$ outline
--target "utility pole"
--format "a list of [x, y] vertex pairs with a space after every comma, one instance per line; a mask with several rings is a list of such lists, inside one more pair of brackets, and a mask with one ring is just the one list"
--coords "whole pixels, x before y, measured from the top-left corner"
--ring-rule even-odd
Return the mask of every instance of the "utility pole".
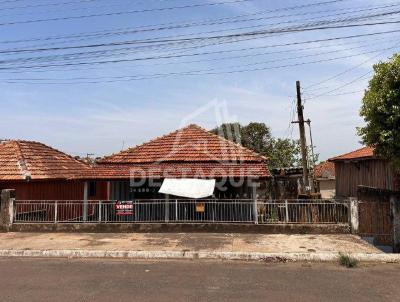
[[313, 141], [312, 136], [311, 124], [311, 120], [309, 119], [305, 121], [309, 127], [309, 133], [311, 148], [312, 167], [313, 168], [315, 167], [315, 163], [316, 161], [315, 157]]
[[299, 125], [300, 138], [301, 150], [302, 159], [303, 177], [303, 182], [302, 193], [307, 193], [309, 190], [309, 185], [308, 164], [307, 147], [305, 131], [305, 125], [303, 113], [303, 106], [301, 98], [301, 92], [300, 81], [296, 81], [297, 103], [297, 105], [298, 121], [292, 122], [294, 123], [298, 123]]
[[315, 191], [315, 180], [316, 182], [315, 175], [315, 164], [316, 160], [315, 157], [313, 141], [312, 136], [311, 124], [311, 120], [309, 119], [308, 119], [305, 121], [309, 127], [309, 134], [311, 147], [312, 169], [312, 179], [311, 188], [314, 193]]

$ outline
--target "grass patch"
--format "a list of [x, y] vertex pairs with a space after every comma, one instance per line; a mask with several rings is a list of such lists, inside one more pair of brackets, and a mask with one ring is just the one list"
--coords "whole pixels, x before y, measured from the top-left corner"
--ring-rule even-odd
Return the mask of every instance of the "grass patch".
[[354, 268], [358, 266], [358, 261], [350, 256], [341, 254], [339, 258], [339, 261], [340, 265], [344, 266], [348, 268]]

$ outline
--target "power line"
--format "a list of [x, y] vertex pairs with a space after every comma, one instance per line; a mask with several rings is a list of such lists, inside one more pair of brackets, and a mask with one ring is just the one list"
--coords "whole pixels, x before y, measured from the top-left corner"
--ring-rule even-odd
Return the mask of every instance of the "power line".
[[131, 14], [144, 13], [159, 11], [164, 11], [181, 9], [185, 9], [201, 7], [222, 5], [227, 4], [232, 4], [248, 2], [253, 0], [230, 0], [232, 1], [215, 2], [196, 4], [177, 6], [170, 7], [156, 8], [137, 10], [128, 10], [116, 12], [104, 13], [90, 14], [74, 16], [59, 17], [43, 19], [35, 19], [19, 21], [6, 22], [0, 23], [0, 26], [12, 25], [23, 24], [38, 23], [54, 21], [71, 20], [76, 19], [91, 18], [96, 17], [111, 16]]
[[[248, 17], [252, 17], [260, 15], [265, 15], [273, 12], [284, 11], [306, 8], [313, 6], [320, 6], [324, 4], [328, 4], [341, 1], [326, 1], [324, 2], [320, 2], [308, 4], [261, 11], [254, 13], [237, 15], [237, 16], [218, 18], [208, 19], [197, 21], [193, 21], [173, 22], [145, 25], [133, 27], [118, 28], [114, 30], [108, 30], [89, 32], [81, 32], [76, 34], [57, 36], [51, 36], [42, 38], [24, 39], [0, 41], [1, 44], [40, 41], [69, 38], [98, 36], [105, 35], [114, 35], [128, 33], [134, 33], [150, 31], [170, 29], [187, 28], [197, 26], [203, 26], [220, 25], [228, 23], [244, 22], [268, 19], [273, 19], [287, 17], [302, 16], [306, 15], [326, 12], [326, 10], [314, 12], [315, 11], [308, 11], [300, 13], [286, 15], [270, 16], [258, 19], [250, 19], [240, 20], [240, 18]], [[392, 7], [400, 5], [400, 3], [391, 4], [382, 6], [370, 6], [364, 9], [353, 10], [343, 9], [329, 10], [329, 12], [346, 10], [345, 14], [379, 9]]]
[[[151, 66], [156, 66], [184, 64], [198, 63], [202, 62], [215, 61], [219, 61], [233, 59], [238, 58], [253, 57], [261, 55], [267, 55], [284, 53], [291, 52], [297, 52], [301, 51], [319, 49], [321, 48], [332, 47], [332, 45], [318, 45], [318, 46], [290, 49], [285, 49], [276, 51], [272, 51], [265, 53], [248, 54], [236, 56], [219, 57], [215, 58], [203, 59], [197, 60], [172, 62], [158, 63], [152, 63]], [[74, 68], [73, 67], [69, 69], [62, 68], [64, 69], [37, 69], [29, 70], [29, 72], [55, 72], [60, 71], [67, 72], [65, 71], [84, 70], [89, 70], [97, 69], [97, 67]], [[266, 46], [260, 46], [258, 47], [253, 47], [238, 49], [227, 50], [224, 52], [232, 52], [252, 50], [266, 48]], [[360, 46], [351, 48], [352, 49], [360, 48], [366, 46], [380, 44], [383, 42], [375, 42], [378, 40], [383, 40], [383, 37], [378, 39], [374, 39], [375, 43], [370, 43], [364, 44]], [[347, 43], [336, 44], [333, 46], [338, 46], [352, 44], [371, 40], [365, 40], [363, 41], [359, 41]], [[13, 71], [7, 70], [6, 73], [25, 73], [25, 70], [17, 70]], [[149, 66], [148, 64], [144, 64], [140, 65], [136, 64], [134, 66], [130, 66], [130, 68], [135, 67], [145, 66]], [[346, 51], [350, 49], [348, 48], [340, 51]], [[385, 40], [389, 39], [386, 36]], [[16, 59], [17, 62], [20, 59]], [[71, 61], [73, 58], [71, 56]], [[30, 66], [33, 68], [35, 66]]]
[[[157, 79], [172, 76], [182, 76], [205, 75], [209, 75], [228, 74], [267, 70], [278, 69], [326, 62], [353, 57], [365, 54], [376, 52], [377, 51], [370, 51], [368, 52], [360, 53], [356, 55], [350, 55], [331, 58], [312, 61], [281, 65], [255, 68], [244, 68], [255, 64], [251, 64], [232, 66], [228, 68], [242, 68], [242, 69], [222, 71], [218, 71], [217, 68], [213, 68], [200, 70], [195, 70], [184, 72], [177, 72], [142, 75], [138, 75], [130, 76], [130, 75], [110, 77], [80, 77], [65, 79], [32, 78], [28, 79], [23, 78], [19, 79], [10, 79], [2, 80], [8, 83], [41, 84], [74, 84], [85, 83], [89, 84], [98, 83], [106, 83], [124, 81], [129, 81], [151, 79]], [[78, 80], [92, 80], [94, 81], [78, 82], [26, 82], [18, 82], [21, 81], [50, 81], [53, 80], [67, 80], [71, 81]], [[366, 74], [333, 90], [325, 93], [330, 93], [336, 90], [349, 85], [367, 75]], [[100, 79], [109, 79], [111, 80], [97, 81]], [[308, 100], [321, 96], [319, 95], [315, 97], [308, 98]], [[266, 63], [258, 63], [262, 65]]]
[[[385, 51], [382, 52], [362, 62], [361, 63], [347, 69], [326, 79], [311, 85], [305, 88], [307, 92], [311, 91], [315, 91], [316, 89], [307, 90], [309, 89], [307, 88], [318, 86], [322, 84], [337, 78], [351, 71], [356, 69], [365, 64], [371, 61], [377, 57], [383, 54]], [[397, 43], [396, 45], [398, 45]]]
[[[398, 24], [400, 21], [382, 21], [380, 22], [375, 22], [339, 25], [328, 25], [318, 26], [308, 25], [312, 27], [305, 26], [301, 27], [291, 27], [279, 29], [253, 31], [236, 33], [223, 35], [219, 35], [200, 37], [169, 39], [153, 39], [155, 38], [145, 39], [130, 40], [115, 42], [90, 44], [75, 46], [52, 47], [46, 48], [32, 48], [13, 50], [1, 50], [0, 53], [4, 54], [11, 53], [36, 52], [63, 50], [71, 49], [90, 48], [125, 45], [138, 44], [167, 43], [171, 42], [176, 43], [210, 40], [216, 40], [226, 38], [255, 37], [271, 34], [282, 33], [315, 31], [317, 30], [336, 29], [379, 25], [390, 24]], [[400, 11], [395, 12], [400, 14]]]
[[[322, 30], [371, 26], [400, 23], [400, 21], [377, 20], [368, 23], [366, 19], [386, 17], [399, 14], [400, 10], [392, 10], [377, 13], [346, 18], [336, 18], [332, 20], [323, 20], [292, 26], [272, 28], [252, 31], [242, 31], [247, 28], [265, 27], [265, 24], [238, 28], [226, 29], [226, 31], [242, 30], [237, 33], [211, 35], [209, 34], [221, 31], [212, 31], [163, 37], [143, 38], [133, 40], [115, 41], [100, 43], [87, 43], [83, 45], [69, 45], [61, 47], [29, 47], [18, 49], [9, 49], [1, 50], [0, 53], [10, 55], [51, 51], [63, 51], [76, 49], [80, 50], [102, 48], [94, 51], [84, 51], [35, 57], [15, 57], [0, 63], [11, 65], [0, 69], [5, 71], [28, 70], [38, 71], [43, 68], [83, 66], [115, 63], [178, 58], [227, 52], [240, 51], [236, 49], [231, 50], [209, 51], [172, 54], [154, 54], [130, 58], [124, 58], [109, 60], [91, 61], [94, 59], [103, 57], [109, 54], [124, 55], [129, 54], [133, 50], [142, 50], [146, 49], [158, 51], [164, 49], [170, 52], [172, 48], [182, 46], [176, 50], [181, 51], [188, 45], [186, 49], [212, 46], [230, 43], [237, 43], [249, 40], [269, 37], [280, 34], [299, 33]], [[129, 81], [147, 79], [154, 79], [171, 76], [184, 76], [235, 73], [292, 67], [309, 64], [313, 64], [357, 56], [362, 54], [377, 52], [373, 51], [355, 55], [330, 58], [291, 64], [253, 68], [250, 66], [258, 66], [271, 63], [308, 57], [313, 55], [306, 55], [246, 64], [236, 65], [226, 67], [184, 71], [180, 72], [160, 73], [137, 75], [127, 75], [115, 77], [82, 77], [59, 79], [36, 78], [32, 79], [6, 79], [6, 83], [24, 83], [21, 81], [31, 81], [43, 83], [43, 81], [69, 81], [90, 80], [94, 81], [80, 83], [98, 83], [121, 81]], [[252, 57], [270, 54], [268, 53], [261, 53], [229, 57], [234, 58]], [[284, 46], [298, 45], [308, 43], [318, 43], [317, 42], [303, 41], [288, 43]], [[372, 36], [383, 33], [356, 34], [351, 37]], [[350, 38], [336, 37], [335, 38], [321, 39], [318, 42]], [[280, 46], [274, 45], [266, 45], [265, 48], [282, 47], [283, 42]], [[384, 31], [384, 33], [394, 33], [400, 30]], [[225, 3], [243, 2], [244, 0], [237, 1], [225, 1]], [[115, 47], [133, 45], [133, 47], [119, 48]], [[235, 20], [235, 22], [248, 22], [248, 20]], [[317, 54], [318, 55], [325, 55], [333, 51]], [[79, 83], [80, 82], [69, 82], [65, 84]], [[22, 65], [27, 62], [34, 64]], [[327, 1], [331, 3], [342, 1]], [[289, 23], [294, 20], [279, 23]], [[201, 62], [206, 60], [199, 60], [193, 62]], [[43, 65], [36, 63], [44, 61]], [[332, 77], [323, 81], [330, 81]], [[351, 49], [359, 48], [363, 46], [350, 48]], [[54, 82], [52, 84], [63, 84]], [[357, 68], [353, 66], [351, 70]], [[110, 79], [104, 81], [100, 79]], [[209, 60], [218, 60], [214, 58]]]
[[328, 95], [333, 92], [337, 91], [354, 83], [358, 81], [363, 79], [372, 73], [374, 71], [368, 71], [367, 73], [363, 74], [360, 76], [354, 79], [349, 82], [347, 82], [329, 91], [313, 96], [307, 99], [308, 100], [310, 100], [318, 98], [322, 96]]
[[286, 138], [287, 140], [289, 137], [290, 135], [290, 139], [292, 139], [293, 125], [292, 121], [294, 120], [295, 112], [295, 106], [296, 100], [293, 98], [290, 105], [290, 117], [287, 129], [286, 128], [285, 135], [284, 135]]
[[[346, 73], [358, 68], [368, 62], [371, 61], [376, 58], [385, 53], [388, 50], [383, 50], [383, 51], [372, 57], [352, 67], [329, 78], [315, 84], [308, 86], [311, 87], [316, 86], [329, 81], [338, 77]], [[347, 86], [349, 84], [347, 83], [343, 86], [341, 86], [327, 92], [322, 93], [317, 95], [313, 95], [309, 98], [307, 99], [312, 99], [317, 98], [322, 96], [326, 96], [330, 93], [337, 90]], [[397, 43], [393, 46], [395, 47], [399, 46], [400, 43]], [[307, 92], [311, 91], [315, 91], [316, 89], [312, 90], [308, 90]], [[321, 88], [318, 90], [322, 90], [326, 88]], [[354, 82], [352, 81], [351, 80], [350, 84]], [[358, 79], [357, 77], [356, 82]], [[364, 76], [360, 77], [363, 78], [363, 77]], [[371, 72], [367, 73], [368, 74]]]
[[[271, 23], [263, 25], [256, 25], [244, 27], [238, 27], [227, 29], [223, 29], [210, 31], [206, 32], [202, 32], [202, 34], [207, 34], [225, 31], [233, 31], [247, 29], [252, 29], [261, 27], [266, 26], [272, 26], [284, 24], [297, 22], [297, 20], [292, 20], [288, 21], [275, 23]], [[95, 33], [91, 35], [86, 35], [85, 38], [69, 41], [63, 41], [33, 46], [29, 46], [31, 47], [42, 48], [46, 46], [50, 46], [68, 42], [72, 42], [87, 41], [89, 37], [95, 38], [107, 35], [111, 36], [110, 32], [99, 34]], [[336, 19], [332, 20], [320, 21], [316, 23], [312, 23], [312, 25], [325, 23], [336, 23], [353, 20], [360, 20], [369, 18], [377, 16], [375, 15], [363, 15], [359, 16], [345, 19]], [[174, 36], [168, 36], [163, 38], [182, 37], [186, 37], [196, 35], [194, 32], [190, 34], [186, 34]], [[131, 31], [119, 32], [112, 34], [113, 35], [131, 34], [140, 32], [135, 30], [136, 31]], [[364, 10], [352, 11], [347, 10], [345, 13], [340, 14], [345, 15], [351, 13], [369, 10], [371, 9], [362, 9]], [[226, 21], [222, 22], [222, 23], [229, 22], [233, 22], [233, 23], [245, 21], [246, 23], [249, 19], [245, 20], [236, 20]], [[12, 48], [7, 50], [20, 50], [24, 48]], [[337, 16], [335, 15], [322, 16], [322, 18]], [[221, 24], [220, 22], [209, 23], [214, 25]], [[301, 21], [310, 20], [315, 20], [315, 17], [310, 19], [306, 19]], [[25, 40], [14, 40], [14, 42], [20, 42]], [[158, 30], [156, 28], [152, 28], [149, 30]], [[75, 37], [78, 38], [80, 34], [76, 34]], [[280, 16], [272, 16], [272, 18], [277, 17], [282, 17]], [[61, 36], [60, 39], [61, 39], [67, 36]], [[6, 41], [3, 43], [12, 42], [10, 41]], [[40, 39], [31, 39], [34, 40], [41, 40]], [[164, 30], [168, 28], [163, 28]]]
[[[28, 1], [30, 0], [3, 0], [5, 1], [0, 1], [0, 6], [1, 4], [10, 3], [16, 3], [21, 2]], [[171, 1], [173, 0], [145, 0], [148, 2], [164, 2]], [[54, 4], [52, 3], [47, 3], [43, 4], [38, 4], [41, 6], [51, 6]], [[104, 1], [102, 0], [86, 0], [89, 1]], [[79, 1], [77, 2], [80, 2], [85, 1], [83, 0]], [[71, 2], [69, 3], [74, 3], [72, 2]], [[19, 8], [23, 8], [21, 7], [20, 7]], [[103, 0], [105, 1], [107, 0]], [[19, 7], [15, 7], [17, 8]]]
[[[218, 60], [218, 61], [230, 59], [234, 59], [250, 57], [253, 58], [259, 56], [282, 53], [291, 52], [297, 52], [307, 50], [319, 49], [327, 47], [327, 45], [320, 45], [318, 46], [311, 47], [292, 49], [287, 49], [271, 52], [265, 52], [259, 53], [234, 56], [223, 57], [213, 58], [198, 60], [179, 62], [170, 62], [155, 64], [154, 63], [150, 66], [164, 65], [179, 64], [186, 64], [203, 62], [214, 61]], [[280, 61], [297, 59], [309, 57], [320, 56], [339, 52], [343, 52], [356, 49], [362, 48], [366, 46], [377, 45], [377, 44], [381, 45], [383, 42], [375, 42], [373, 43], [369, 43], [339, 50], [333, 50], [329, 51], [321, 52], [317, 54], [309, 54], [293, 57], [285, 57], [274, 61]], [[25, 62], [32, 62], [34, 58], [25, 58], [21, 59], [19, 58], [12, 61], [0, 61], [0, 65], [5, 64]], [[70, 59], [76, 61], [77, 57], [77, 54], [72, 54]], [[133, 67], [144, 66], [148, 66], [146, 65], [136, 65]], [[69, 58], [62, 58], [63, 60], [67, 60]], [[18, 66], [11, 66], [15, 68], [18, 68]]]
[[[367, 17], [371, 17], [369, 16], [361, 16], [362, 18]], [[339, 20], [340, 22], [344, 20]], [[160, 46], [162, 46], [166, 45], [164, 44], [162, 45]], [[236, 29], [231, 29], [234, 30], [238, 30]], [[66, 56], [68, 55], [64, 55], [62, 56]], [[105, 50], [104, 53], [106, 52]], [[391, 13], [393, 13], [392, 11]], [[385, 14], [387, 14], [386, 12]], [[81, 54], [83, 54], [82, 52]], [[346, 18], [346, 20], [347, 20], [347, 19]], [[150, 40], [151, 40], [151, 39], [150, 38]], [[79, 46], [78, 45], [78, 47], [79, 47]], [[100, 51], [99, 50], [99, 52], [100, 52]], [[79, 53], [78, 52], [78, 54], [79, 54]], [[75, 54], [74, 53], [74, 55], [75, 55]]]
[[1, 1], [0, 4], [8, 3], [12, 3], [24, 1], [26, 0], [3, 0], [5, 1]]
[[341, 93], [335, 94], [330, 94], [324, 95], [328, 97], [340, 96], [354, 94], [363, 92], [366, 90], [356, 90], [358, 91], [353, 91]]
[[[143, 61], [159, 59], [168, 59], [175, 58], [190, 57], [202, 55], [215, 54], [220, 54], [230, 52], [234, 52], [239, 51], [244, 49], [247, 50], [255, 48], [241, 48], [243, 49], [228, 50], [224, 50], [204, 52], [200, 52], [187, 54], [171, 55], [164, 55], [141, 57], [142, 58], [125, 59], [109, 60], [86, 62], [80, 62], [60, 64], [51, 64], [21, 67], [25, 69], [28, 68], [65, 67], [68, 66], [91, 65], [114, 63], [118, 63], [139, 61]], [[390, 30], [392, 31], [377, 32], [373, 33], [353, 35], [347, 36], [343, 36], [321, 39], [309, 40], [296, 42], [286, 43], [272, 44], [264, 46], [264, 48], [272, 48], [290, 46], [301, 45], [306, 44], [333, 41], [351, 39], [362, 37], [369, 37], [384, 34], [395, 33], [400, 32], [400, 30]], [[1, 69], [5, 70], [8, 68], [2, 68]]]
[[14, 7], [10, 7], [0, 8], [0, 11], [7, 10], [12, 10], [30, 8], [44, 7], [55, 6], [59, 6], [76, 4], [85, 3], [89, 3], [97, 1], [98, 0], [78, 0], [80, 1], [75, 1], [61, 2], [51, 3], [37, 4], [20, 6]]
[[[61, 58], [65, 57], [72, 56], [76, 59], [80, 56], [94, 54], [94, 55], [101, 54], [108, 54], [119, 51], [124, 50], [132, 50], [137, 49], [134, 47], [124, 47], [126, 48], [121, 48], [101, 50], [92, 51], [78, 52], [63, 54], [47, 56], [22, 58], [18, 58], [14, 59], [14, 61], [22, 62], [27, 61], [44, 59], [57, 58], [57, 57]], [[240, 28], [228, 29], [225, 31], [236, 30], [242, 30], [250, 27], [242, 27]], [[217, 32], [221, 32], [221, 30], [218, 30], [214, 31], [205, 32], [202, 34], [208, 34]], [[7, 50], [2, 50], [5, 51], [10, 51], [23, 50], [21, 49], [11, 49]], [[13, 60], [3, 60], [4, 61], [0, 61], [0, 63], [9, 62]], [[177, 36], [171, 36], [169, 37], [165, 37], [163, 38], [179, 37]], [[282, 23], [275, 23], [272, 25], [280, 24]], [[123, 52], [125, 53], [119, 53], [122, 54], [127, 54], [127, 52]], [[184, 36], [188, 36], [188, 34], [185, 34], [187, 35], [182, 35]], [[249, 28], [253, 28], [255, 28], [253, 26]], [[190, 35], [196, 35], [194, 34], [189, 34]]]

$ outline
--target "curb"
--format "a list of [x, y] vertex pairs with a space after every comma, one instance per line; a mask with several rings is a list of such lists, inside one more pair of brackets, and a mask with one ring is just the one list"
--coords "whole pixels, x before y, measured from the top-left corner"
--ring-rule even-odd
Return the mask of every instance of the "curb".
[[206, 223], [196, 224], [174, 223], [142, 223], [138, 224], [124, 223], [94, 223], [16, 223], [11, 225], [7, 230], [11, 232], [37, 232], [41, 233], [45, 232], [80, 233], [193, 233], [233, 233], [256, 234], [350, 234], [350, 228], [348, 224], [258, 224], [228, 223]]
[[[115, 251], [93, 250], [0, 250], [0, 257], [15, 257], [38, 258], [101, 258], [124, 259], [189, 259], [232, 260], [260, 261], [275, 262], [284, 262], [288, 261], [293, 262], [329, 262], [338, 261], [340, 253], [265, 253], [243, 252], [186, 251]], [[384, 254], [376, 253], [372, 254], [362, 253], [352, 253], [348, 255], [362, 262], [376, 262], [383, 263], [387, 262], [394, 263], [400, 263], [400, 254]]]

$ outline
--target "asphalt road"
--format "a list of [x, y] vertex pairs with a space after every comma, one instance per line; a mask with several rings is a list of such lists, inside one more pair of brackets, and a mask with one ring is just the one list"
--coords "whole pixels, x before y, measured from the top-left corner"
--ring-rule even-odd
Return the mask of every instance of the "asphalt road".
[[145, 261], [46, 259], [0, 259], [0, 301], [62, 301], [136, 301], [273, 301], [375, 301], [398, 301], [400, 296], [400, 265], [390, 264], [361, 266], [355, 269], [346, 269], [335, 264], [263, 263], [184, 261]]

